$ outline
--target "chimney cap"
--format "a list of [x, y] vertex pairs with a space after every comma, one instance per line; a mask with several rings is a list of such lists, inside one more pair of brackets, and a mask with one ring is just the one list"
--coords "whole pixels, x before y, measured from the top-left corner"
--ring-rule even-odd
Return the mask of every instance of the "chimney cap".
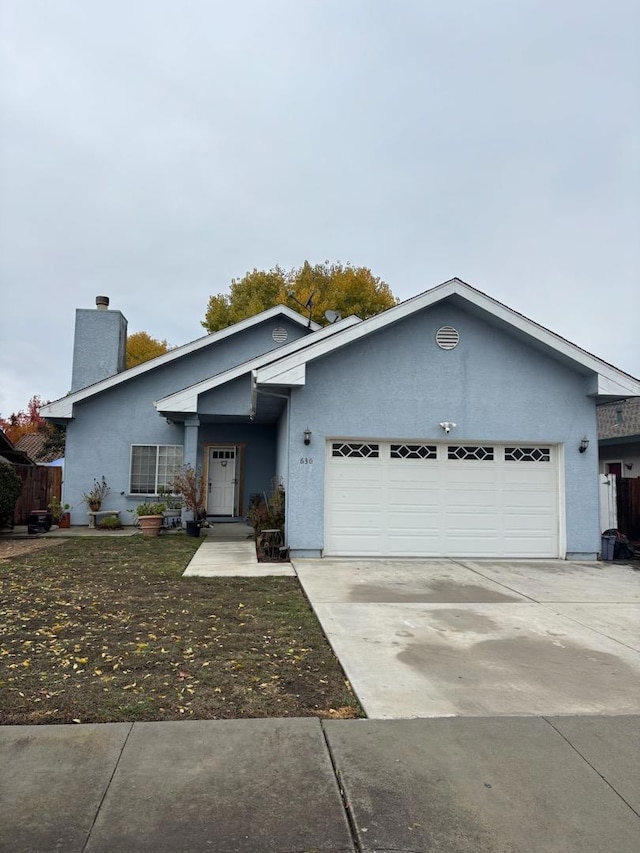
[[97, 310], [107, 310], [109, 306], [109, 297], [105, 296], [96, 296], [95, 302]]

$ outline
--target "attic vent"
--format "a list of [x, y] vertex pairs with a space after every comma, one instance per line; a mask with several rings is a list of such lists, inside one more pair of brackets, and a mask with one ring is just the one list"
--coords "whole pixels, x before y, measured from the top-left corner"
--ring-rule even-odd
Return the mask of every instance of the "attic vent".
[[272, 333], [272, 337], [275, 343], [283, 343], [287, 340], [288, 334], [287, 330], [282, 327], [276, 327]]
[[444, 350], [450, 350], [456, 347], [459, 342], [459, 334], [456, 329], [450, 326], [444, 326], [437, 330], [435, 338], [438, 346]]

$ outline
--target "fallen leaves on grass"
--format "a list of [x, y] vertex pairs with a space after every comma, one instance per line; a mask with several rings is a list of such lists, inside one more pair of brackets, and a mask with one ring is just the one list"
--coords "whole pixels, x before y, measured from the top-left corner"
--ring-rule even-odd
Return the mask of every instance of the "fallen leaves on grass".
[[199, 579], [180, 576], [199, 543], [179, 535], [156, 540], [139, 537], [115, 540], [66, 540], [61, 547], [9, 560], [0, 566], [0, 605], [4, 619], [4, 634], [0, 647], [0, 723], [98, 722], [195, 718], [204, 719], [267, 716], [359, 716], [360, 709], [329, 646], [295, 579], [286, 577]]

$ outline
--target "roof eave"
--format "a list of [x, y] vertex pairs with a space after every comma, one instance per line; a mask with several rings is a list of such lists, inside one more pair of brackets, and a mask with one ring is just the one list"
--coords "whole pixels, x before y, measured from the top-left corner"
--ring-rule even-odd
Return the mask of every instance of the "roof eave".
[[123, 371], [77, 391], [71, 393], [42, 407], [40, 414], [47, 419], [67, 420], [73, 418], [73, 404], [88, 398], [179, 358], [216, 343], [224, 339], [282, 314], [301, 326], [317, 331], [323, 327], [284, 305], [277, 305], [258, 314], [213, 333], [199, 338], [141, 364]]

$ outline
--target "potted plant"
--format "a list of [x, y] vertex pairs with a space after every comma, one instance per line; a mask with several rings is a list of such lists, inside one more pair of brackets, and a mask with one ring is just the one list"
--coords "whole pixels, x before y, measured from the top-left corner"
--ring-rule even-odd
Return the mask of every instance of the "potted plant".
[[71, 506], [66, 502], [63, 506], [57, 496], [53, 496], [48, 506], [48, 509], [51, 514], [53, 523], [62, 529], [66, 529], [70, 528], [70, 516]]
[[89, 492], [82, 493], [82, 499], [88, 506], [90, 511], [95, 512], [100, 510], [104, 500], [110, 492], [110, 488], [107, 483], [103, 474], [100, 481], [94, 478], [94, 484], [92, 488]]
[[164, 503], [146, 502], [138, 505], [136, 511], [138, 517], [139, 525], [143, 534], [147, 536], [158, 536], [163, 523], [163, 514], [165, 507]]
[[193, 515], [193, 519], [186, 522], [186, 531], [189, 536], [200, 536], [200, 519], [206, 515], [206, 489], [203, 473], [187, 463], [174, 476], [171, 486], [172, 492], [181, 496], [185, 509]]

